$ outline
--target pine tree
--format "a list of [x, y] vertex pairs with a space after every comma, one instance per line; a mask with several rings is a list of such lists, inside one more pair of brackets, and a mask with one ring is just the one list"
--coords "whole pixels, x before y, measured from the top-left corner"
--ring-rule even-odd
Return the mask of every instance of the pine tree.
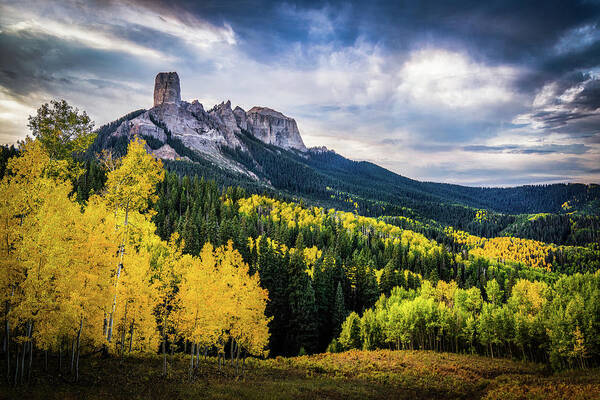
[[306, 272], [306, 267], [302, 256], [296, 252], [290, 256], [289, 267], [289, 280], [287, 289], [290, 314], [288, 320], [286, 347], [288, 354], [296, 355], [303, 346], [308, 353], [315, 351], [317, 344], [315, 294], [310, 279]]
[[336, 291], [334, 307], [332, 320], [334, 328], [333, 335], [334, 337], [338, 337], [341, 331], [342, 324], [347, 317], [347, 313], [345, 305], [344, 296], [342, 287], [341, 282], [338, 282]]

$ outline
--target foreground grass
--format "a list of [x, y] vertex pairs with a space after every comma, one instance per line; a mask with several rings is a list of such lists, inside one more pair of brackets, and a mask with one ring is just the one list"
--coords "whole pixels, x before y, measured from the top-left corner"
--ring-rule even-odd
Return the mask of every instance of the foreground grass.
[[0, 387], [0, 399], [187, 399], [192, 398], [215, 399], [405, 399], [421, 398], [426, 399], [446, 398], [457, 399], [520, 399], [524, 398], [543, 399], [551, 398], [600, 399], [600, 370], [591, 370], [552, 374], [542, 365], [475, 356], [425, 351], [381, 351], [354, 351], [338, 354], [323, 354], [299, 357], [247, 361], [245, 378], [235, 378], [231, 367], [227, 366], [219, 372], [215, 359], [203, 360], [191, 381], [187, 372], [189, 359], [177, 356], [169, 359], [169, 376], [161, 377], [162, 359], [158, 357], [119, 359], [103, 359], [92, 357], [83, 360], [80, 382], [71, 384], [67, 377], [35, 371], [36, 380], [29, 386], [13, 388]]

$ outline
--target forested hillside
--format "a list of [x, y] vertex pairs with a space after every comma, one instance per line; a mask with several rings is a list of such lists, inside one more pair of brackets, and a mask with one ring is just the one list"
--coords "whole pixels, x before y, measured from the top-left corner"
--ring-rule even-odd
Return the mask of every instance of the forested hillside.
[[[222, 147], [223, 154], [257, 176], [258, 180], [223, 167], [189, 149], [171, 135], [164, 125], [157, 122], [166, 135], [168, 144], [187, 160], [165, 160], [166, 168], [183, 176], [200, 176], [216, 181], [220, 187], [240, 186], [252, 193], [261, 193], [295, 199], [305, 199], [313, 204], [355, 212], [367, 216], [403, 216], [429, 224], [434, 223], [444, 227], [449, 226], [480, 236], [516, 236], [562, 245], [584, 245], [598, 241], [600, 185], [560, 184], [506, 188], [481, 188], [417, 181], [399, 175], [371, 163], [351, 161], [331, 151], [320, 148], [302, 152], [284, 149], [261, 141], [245, 130], [235, 135], [245, 148]], [[87, 156], [90, 161], [101, 149], [108, 149], [121, 156], [126, 148], [127, 136], [111, 137], [121, 123], [136, 117], [146, 110], [139, 110], [100, 128]], [[150, 137], [143, 137], [150, 149], [157, 149], [163, 144]], [[551, 218], [537, 218], [539, 213], [552, 213]]]

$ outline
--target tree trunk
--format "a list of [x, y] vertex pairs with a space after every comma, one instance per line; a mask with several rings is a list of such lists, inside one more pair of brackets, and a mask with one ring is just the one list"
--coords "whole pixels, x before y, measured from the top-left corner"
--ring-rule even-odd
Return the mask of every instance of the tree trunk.
[[[7, 383], [11, 382], [10, 381], [10, 372], [11, 368], [10, 363], [10, 328], [9, 323], [8, 316], [7, 314], [6, 325], [5, 323], [6, 337], [7, 346], [6, 350], [6, 354], [7, 376]], [[9, 308], [8, 301], [7, 303], [7, 308]]]
[[246, 355], [244, 351], [242, 362], [242, 376], [244, 379], [245, 375], [245, 363]]
[[163, 376], [167, 377], [166, 376], [167, 372], [167, 368], [166, 351], [166, 339], [167, 338], [163, 337], [163, 345], [162, 343], [163, 351]]
[[106, 312], [104, 312], [103, 327], [103, 336], [106, 337], [108, 333], [108, 323], [107, 316]]
[[33, 354], [33, 342], [32, 338], [33, 324], [34, 323], [30, 322], [29, 337], [29, 359], [28, 374], [27, 381], [29, 384], [31, 377], [32, 362]]
[[236, 369], [236, 375], [239, 376], [239, 367], [240, 351], [240, 347], [239, 342], [236, 347], [236, 363], [235, 361]]
[[194, 345], [192, 344], [190, 351], [190, 358], [189, 375], [189, 379], [191, 380], [194, 367]]
[[129, 346], [128, 353], [130, 354], [132, 349], [132, 345], [134, 329], [134, 321], [132, 321], [130, 331], [130, 335]]
[[[120, 277], [120, 275], [122, 268], [122, 264], [123, 263], [119, 262], [116, 279], [115, 288], [115, 294], [113, 298], [113, 302], [111, 312], [109, 316], [109, 319], [107, 331], [107, 340], [110, 344], [112, 338], [113, 322], [114, 315], [116, 308], [117, 295], [116, 290], [118, 286], [118, 282]], [[120, 250], [121, 254], [122, 254], [123, 250]], [[122, 260], [122, 255], [120, 256]]]
[[20, 346], [17, 345], [16, 348], [17, 348], [16, 353], [15, 366], [14, 383], [15, 387], [18, 383], [19, 364]]
[[80, 346], [80, 342], [83, 324], [83, 316], [80, 321], [80, 325], [79, 330], [77, 336], [77, 342], [76, 349], [77, 353], [76, 360], [76, 382], [78, 381], [79, 375], [79, 364]]
[[74, 368], [75, 358], [75, 354], [76, 338], [73, 338], [72, 344], [71, 349], [72, 347], [71, 356], [71, 360], [70, 373], [73, 374]]
[[115, 294], [113, 300], [112, 308], [109, 319], [107, 338], [108, 342], [110, 342], [112, 337], [113, 324], [114, 314], [116, 309], [117, 295], [116, 288], [117, 290], [118, 286], [121, 270], [122, 272], [123, 263], [124, 251], [127, 233], [128, 223], [128, 217], [129, 201], [126, 206], [124, 223], [125, 229], [125, 235], [122, 241], [121, 245], [119, 249], [119, 261], [116, 278], [115, 285]]
[[[10, 324], [9, 320], [10, 306], [10, 300], [6, 300], [6, 314], [5, 329], [6, 345], [7, 343], [6, 349], [7, 371], [7, 383], [11, 382], [10, 381], [10, 369], [11, 371], [10, 364]], [[11, 299], [14, 294], [14, 288], [11, 288]]]
[[124, 314], [123, 327], [121, 338], [120, 348], [121, 356], [123, 356], [124, 352], [125, 341], [126, 331], [127, 316], [128, 302], [125, 305], [125, 310]]
[[[27, 348], [28, 343], [23, 343], [23, 349], [22, 353], [21, 366], [20, 379], [21, 383], [24, 383], [24, 375], [25, 363], [25, 359]], [[31, 331], [31, 321], [29, 321], [27, 325], [27, 335], [29, 338]]]

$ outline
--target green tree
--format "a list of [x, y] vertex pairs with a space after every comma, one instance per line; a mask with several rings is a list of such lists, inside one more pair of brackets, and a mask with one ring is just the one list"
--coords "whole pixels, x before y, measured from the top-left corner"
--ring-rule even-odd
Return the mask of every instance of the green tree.
[[486, 292], [488, 300], [494, 305], [498, 306], [502, 303], [503, 293], [498, 282], [494, 279], [490, 279], [486, 284]]
[[307, 352], [311, 353], [315, 351], [317, 346], [317, 333], [315, 295], [311, 281], [306, 271], [306, 267], [302, 255], [297, 251], [290, 255], [289, 267], [288, 295], [289, 312], [287, 336], [287, 347], [290, 354], [297, 354], [302, 346]]
[[73, 155], [86, 151], [93, 141], [95, 137], [93, 130], [93, 123], [85, 111], [80, 111], [70, 105], [64, 100], [53, 100], [49, 103], [44, 103], [37, 111], [37, 115], [29, 117], [28, 126], [34, 137], [41, 143], [52, 160], [68, 160], [74, 173], [77, 170], [73, 178], [80, 174], [77, 165], [73, 160]]
[[342, 325], [340, 336], [338, 341], [342, 348], [346, 350], [351, 349], [362, 349], [361, 330], [361, 322], [360, 318], [357, 313], [353, 312], [345, 319]]
[[338, 336], [341, 330], [341, 326], [347, 316], [347, 312], [346, 310], [343, 291], [341, 282], [338, 282], [336, 291], [333, 315], [334, 337]]

